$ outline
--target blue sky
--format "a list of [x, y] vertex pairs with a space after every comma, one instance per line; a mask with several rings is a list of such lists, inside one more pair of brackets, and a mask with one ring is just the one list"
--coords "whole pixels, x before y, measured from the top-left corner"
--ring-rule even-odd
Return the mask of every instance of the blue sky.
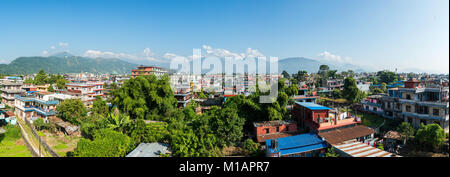
[[1, 0], [0, 5], [0, 63], [6, 63], [20, 56], [44, 56], [64, 50], [77, 55], [94, 56], [121, 56], [136, 60], [157, 58], [161, 60], [171, 55], [190, 56], [193, 48], [210, 49], [217, 52], [246, 53], [248, 49], [253, 53], [282, 58], [291, 57], [304, 57], [335, 62], [348, 62], [377, 69], [417, 69], [442, 73], [449, 73], [449, 0], [443, 0], [276, 0], [164, 0], [157, 1], [79, 0], [41, 0], [37, 1], [15, 0]]

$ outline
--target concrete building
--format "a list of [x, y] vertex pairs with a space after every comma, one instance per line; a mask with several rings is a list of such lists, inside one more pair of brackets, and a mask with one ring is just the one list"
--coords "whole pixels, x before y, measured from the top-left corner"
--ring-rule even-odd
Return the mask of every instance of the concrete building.
[[133, 69], [132, 72], [132, 78], [136, 78], [137, 76], [146, 75], [153, 75], [158, 76], [158, 77], [163, 75], [167, 73], [164, 69], [160, 67], [150, 66], [142, 66], [142, 65], [137, 68], [138, 69]]
[[399, 88], [399, 96], [398, 101], [401, 106], [401, 114], [403, 121], [411, 123], [415, 128], [419, 127], [421, 123], [426, 124], [424, 125], [434, 123], [438, 124], [448, 132], [449, 120], [449, 108], [448, 95], [449, 91], [448, 87], [430, 88], [426, 88], [422, 87], [419, 81], [415, 80], [410, 80], [405, 82], [405, 88]]
[[32, 94], [24, 94], [15, 96], [15, 114], [24, 120], [30, 120], [35, 117], [41, 117], [44, 121], [48, 121], [48, 117], [56, 117], [56, 106], [60, 101], [54, 99], [53, 95], [54, 93], [44, 91], [40, 91]]
[[297, 127], [297, 123], [294, 121], [281, 120], [278, 120], [274, 121], [269, 121], [257, 122], [253, 123], [254, 127], [254, 133], [256, 137], [256, 141], [260, 143], [265, 143], [266, 141], [267, 140], [279, 138], [286, 137], [294, 135], [298, 133]]
[[21, 87], [24, 84], [21, 82], [11, 82], [7, 81], [1, 83], [1, 91], [2, 103], [3, 103], [11, 107], [14, 107], [14, 102], [16, 94], [17, 95], [19, 95], [25, 92]]
[[91, 81], [78, 81], [80, 82], [75, 82], [67, 83], [66, 85], [68, 93], [69, 92], [80, 92], [82, 96], [87, 96], [93, 98], [94, 98], [97, 96], [101, 96], [101, 98], [104, 94], [103, 93], [104, 87], [103, 89], [104, 83], [105, 82]]
[[319, 133], [341, 128], [350, 127], [361, 123], [361, 119], [349, 113], [345, 113], [343, 114], [336, 111], [332, 111], [332, 109], [324, 106], [313, 103], [303, 102], [296, 102], [292, 111], [292, 115], [295, 120], [297, 120], [299, 129], [306, 132], [314, 132]]

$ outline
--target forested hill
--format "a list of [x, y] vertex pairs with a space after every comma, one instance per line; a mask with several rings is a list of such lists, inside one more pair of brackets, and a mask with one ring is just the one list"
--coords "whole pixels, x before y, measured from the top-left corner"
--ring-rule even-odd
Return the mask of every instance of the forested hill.
[[132, 69], [136, 68], [139, 65], [134, 64], [118, 59], [104, 59], [100, 58], [96, 59], [74, 56], [52, 56], [48, 57], [21, 57], [14, 60], [9, 64], [0, 64], [0, 74], [27, 74], [38, 73], [41, 68], [46, 72], [55, 74], [60, 73], [78, 73], [82, 72], [99, 73], [124, 74], [130, 74]]

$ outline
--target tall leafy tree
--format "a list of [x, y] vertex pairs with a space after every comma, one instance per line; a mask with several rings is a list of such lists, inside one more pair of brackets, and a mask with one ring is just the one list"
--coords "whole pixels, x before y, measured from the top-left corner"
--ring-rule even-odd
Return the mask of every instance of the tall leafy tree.
[[122, 111], [128, 114], [133, 118], [155, 120], [166, 120], [168, 115], [176, 106], [177, 101], [174, 97], [174, 95], [169, 83], [167, 75], [160, 79], [156, 78], [153, 74], [148, 76], [140, 76], [134, 79], [133, 78], [126, 81], [123, 86], [119, 88], [112, 91], [112, 94], [114, 97], [113, 103]]
[[97, 116], [106, 116], [109, 112], [109, 107], [106, 103], [106, 101], [102, 100], [102, 98], [98, 96], [94, 99], [93, 106], [91, 109], [92, 114], [96, 115]]
[[58, 89], [66, 89], [66, 83], [69, 83], [69, 81], [63, 78], [58, 78], [56, 81], [56, 85]]
[[426, 145], [435, 149], [439, 148], [442, 145], [446, 138], [445, 132], [440, 126], [440, 125], [433, 123], [434, 124], [429, 124], [425, 126], [422, 124], [417, 133], [415, 137], [421, 144]]
[[88, 112], [85, 106], [81, 100], [79, 99], [67, 99], [57, 105], [56, 109], [57, 111], [57, 116], [64, 120], [76, 125], [80, 125], [83, 121], [87, 119], [87, 112]]
[[44, 71], [44, 70], [41, 69], [39, 72], [40, 73], [37, 73], [35, 77], [34, 82], [33, 84], [37, 85], [41, 85], [47, 83], [47, 75]]
[[51, 85], [46, 89], [50, 92], [55, 92], [55, 91], [52, 85]]
[[[358, 88], [355, 81], [352, 77], [348, 77], [344, 79], [344, 88], [342, 94], [342, 95], [347, 101], [350, 105], [352, 107], [357, 103], [361, 102], [364, 98], [365, 97], [365, 93]], [[355, 109], [354, 109], [355, 111], [357, 110]]]
[[219, 145], [223, 147], [226, 146], [236, 145], [240, 141], [243, 136], [243, 127], [246, 120], [238, 116], [236, 109], [225, 108], [223, 109], [216, 109], [211, 112], [211, 129], [214, 130], [215, 134], [218, 139]]
[[281, 74], [282, 74], [284, 78], [289, 79], [290, 78], [290, 74], [284, 70], [283, 71]]
[[407, 139], [412, 136], [414, 135], [415, 129], [407, 122], [402, 122], [398, 128], [397, 129], [397, 130], [400, 134], [404, 142], [405, 145], [407, 140]]
[[297, 75], [297, 79], [299, 82], [304, 81], [306, 81], [306, 78], [308, 75], [307, 71], [301, 70], [299, 71], [298, 71]]
[[377, 74], [377, 76], [380, 82], [383, 83], [389, 84], [397, 80], [397, 75], [393, 72], [385, 70], [386, 71], [379, 71]]

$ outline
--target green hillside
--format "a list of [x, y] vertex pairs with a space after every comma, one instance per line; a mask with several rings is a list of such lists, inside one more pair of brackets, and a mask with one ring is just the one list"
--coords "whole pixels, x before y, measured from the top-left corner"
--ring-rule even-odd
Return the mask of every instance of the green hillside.
[[62, 57], [56, 56], [51, 56], [49, 57], [21, 57], [14, 60], [9, 64], [0, 64], [0, 74], [28, 74], [37, 73], [41, 69], [48, 73], [58, 74], [59, 73], [78, 73], [82, 72], [97, 73], [128, 74], [130, 74], [132, 69], [136, 68], [139, 65], [135, 64], [129, 63], [119, 59], [94, 59], [82, 57], [74, 56], [66, 56]]

